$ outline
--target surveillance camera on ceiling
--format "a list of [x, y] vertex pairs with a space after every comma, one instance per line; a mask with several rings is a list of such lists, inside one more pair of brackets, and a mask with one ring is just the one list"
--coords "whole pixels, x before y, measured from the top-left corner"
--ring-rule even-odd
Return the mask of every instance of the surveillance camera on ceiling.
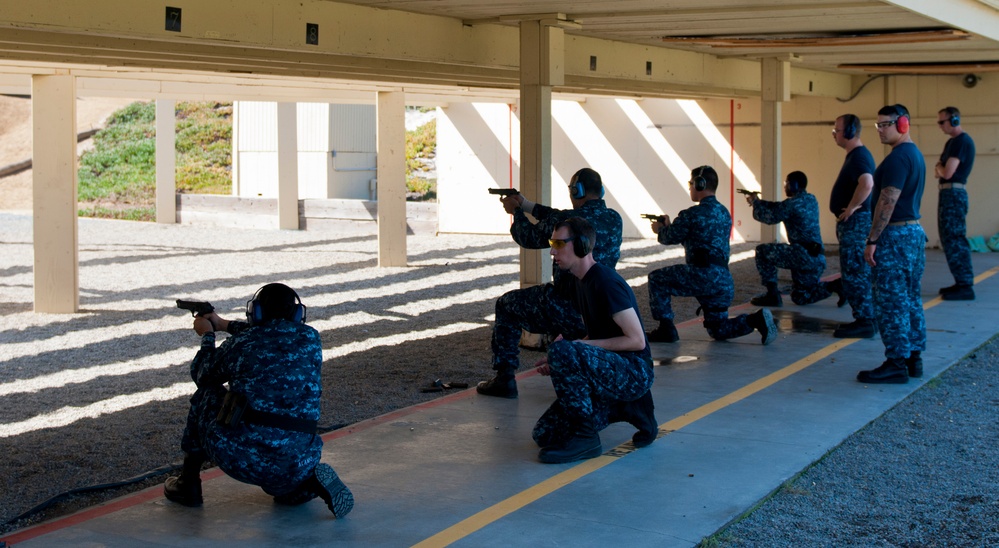
[[969, 74], [964, 75], [963, 80], [963, 85], [968, 88], [972, 88], [975, 87], [980, 79], [977, 75], [969, 73]]

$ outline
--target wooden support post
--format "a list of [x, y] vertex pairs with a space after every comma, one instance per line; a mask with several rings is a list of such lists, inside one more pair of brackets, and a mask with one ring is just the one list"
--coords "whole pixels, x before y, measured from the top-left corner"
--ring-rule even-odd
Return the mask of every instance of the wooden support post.
[[[761, 145], [762, 155], [760, 180], [763, 199], [772, 201], [783, 200], [781, 154], [782, 141], [781, 136], [781, 103], [790, 100], [790, 62], [774, 58], [763, 58], [761, 64]], [[780, 240], [778, 225], [762, 225], [760, 236], [760, 242], [775, 242]]]
[[32, 80], [32, 133], [34, 268], [34, 311], [42, 313], [76, 313], [79, 309], [78, 217], [77, 200], [76, 77], [68, 75], [33, 75]]
[[[552, 87], [564, 84], [564, 31], [560, 28], [549, 26], [537, 20], [528, 20], [520, 23], [520, 77], [521, 147], [520, 170], [521, 192], [529, 199], [537, 203], [551, 204], [552, 140], [552, 120], [551, 105]], [[548, 282], [552, 278], [551, 261], [545, 250], [533, 250], [521, 249], [520, 255], [521, 273], [521, 286], [526, 287]]]
[[278, 154], [278, 223], [280, 229], [299, 230], [298, 184], [297, 110], [297, 103], [282, 102], [277, 104]]
[[377, 92], [377, 214], [378, 236], [378, 263], [380, 267], [407, 266], [407, 248], [406, 244], [407, 230], [406, 207], [405, 150], [405, 93], [401, 91]]

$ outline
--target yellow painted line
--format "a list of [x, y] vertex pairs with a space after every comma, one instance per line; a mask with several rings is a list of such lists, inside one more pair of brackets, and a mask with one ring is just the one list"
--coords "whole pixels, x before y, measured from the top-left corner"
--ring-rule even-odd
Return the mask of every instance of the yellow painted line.
[[[573, 467], [475, 514], [466, 519], [415, 545], [415, 547], [435, 547], [446, 546], [469, 535], [511, 513], [613, 462], [635, 449], [630, 441], [596, 458], [583, 461]], [[837, 351], [861, 339], [843, 339], [725, 396], [678, 417], [660, 426], [660, 431], [668, 432], [678, 430], [727, 406], [737, 402], [798, 372]]]
[[[447, 546], [573, 482], [614, 462], [619, 458], [634, 451], [634, 446], [629, 441], [596, 458], [583, 461], [571, 468], [533, 486], [473, 515], [413, 546], [419, 548]], [[759, 379], [729, 394], [682, 415], [660, 426], [660, 432], [672, 432], [683, 428], [726, 407], [744, 399], [804, 369], [861, 339], [842, 339], [777, 371]], [[999, 267], [995, 267], [975, 278], [977, 283], [999, 272]], [[939, 296], [924, 303], [924, 311], [943, 302]]]

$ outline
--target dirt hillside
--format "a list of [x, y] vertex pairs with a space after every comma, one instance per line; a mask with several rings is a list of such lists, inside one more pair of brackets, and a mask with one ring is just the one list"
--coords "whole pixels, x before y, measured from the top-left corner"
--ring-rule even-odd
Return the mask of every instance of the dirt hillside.
[[[31, 100], [22, 98], [0, 96], [0, 167], [20, 162], [31, 158], [32, 149]], [[134, 99], [110, 98], [82, 98], [77, 100], [77, 132], [103, 127], [104, 122], [110, 114], [134, 101]], [[0, 210], [30, 210], [32, 206], [32, 171], [28, 170], [11, 176], [0, 178]], [[77, 149], [81, 152], [90, 146], [90, 140], [81, 143]]]

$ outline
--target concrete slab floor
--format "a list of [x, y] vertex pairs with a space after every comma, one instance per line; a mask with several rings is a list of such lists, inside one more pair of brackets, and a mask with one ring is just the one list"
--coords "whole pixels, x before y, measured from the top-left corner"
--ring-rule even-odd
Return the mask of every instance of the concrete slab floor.
[[[830, 329], [851, 320], [848, 307], [836, 308], [834, 298], [802, 308], [786, 302], [775, 314], [782, 332], [776, 342], [764, 348], [755, 334], [724, 343], [711, 341], [697, 320], [680, 326], [681, 342], [653, 345], [657, 376], [653, 392], [662, 435], [651, 447], [635, 450], [630, 443], [633, 427], [617, 423], [601, 433], [605, 454], [595, 459], [563, 465], [540, 465], [529, 431], [554, 396], [548, 379], [529, 372], [519, 376], [520, 399], [502, 400], [477, 395], [473, 390], [443, 393], [439, 399], [344, 428], [325, 436], [324, 462], [332, 464], [356, 496], [354, 512], [339, 521], [318, 501], [292, 508], [277, 506], [258, 488], [236, 482], [216, 471], [204, 474], [205, 506], [193, 510], [164, 500], [161, 485], [72, 516], [10, 534], [0, 540], [19, 546], [213, 546], [237, 542], [245, 546], [295, 545], [392, 546], [492, 546], [566, 544], [577, 546], [691, 546], [730, 522], [853, 433], [999, 332], [999, 253], [974, 255], [977, 300], [968, 302], [943, 302], [935, 290], [952, 282], [938, 251], [932, 253], [923, 282], [928, 334], [924, 377], [904, 385], [869, 386], [854, 381], [857, 370], [876, 367], [884, 358], [880, 340], [832, 339]], [[756, 310], [744, 305], [731, 313]]]

